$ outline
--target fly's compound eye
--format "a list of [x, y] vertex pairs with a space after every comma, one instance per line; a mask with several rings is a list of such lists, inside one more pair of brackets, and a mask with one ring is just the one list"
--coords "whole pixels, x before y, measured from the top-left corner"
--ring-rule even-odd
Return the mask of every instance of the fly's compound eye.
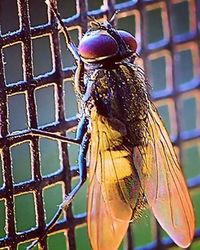
[[89, 35], [82, 38], [79, 45], [79, 52], [82, 58], [86, 60], [87, 61], [91, 61], [102, 60], [113, 56], [117, 54], [118, 50], [118, 45], [114, 38], [106, 34], [92, 34], [94, 35]]
[[132, 35], [128, 32], [122, 30], [118, 30], [118, 33], [122, 39], [123, 39], [129, 50], [133, 53], [135, 53], [137, 48], [137, 42], [133, 35]]
[[[80, 55], [83, 59], [84, 60], [88, 62], [92, 62], [104, 60], [113, 56], [118, 55], [119, 50], [119, 46], [117, 42], [112, 36], [107, 33], [105, 33], [97, 32], [97, 33], [85, 35], [81, 40], [79, 46], [79, 51]], [[122, 39], [123, 39], [129, 50], [133, 53], [135, 53], [137, 48], [137, 43], [134, 37], [129, 33], [125, 31], [119, 30], [118, 29], [118, 33]]]

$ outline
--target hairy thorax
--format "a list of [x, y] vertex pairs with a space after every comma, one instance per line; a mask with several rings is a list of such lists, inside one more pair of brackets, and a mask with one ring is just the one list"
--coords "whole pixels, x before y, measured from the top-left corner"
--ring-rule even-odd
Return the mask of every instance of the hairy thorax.
[[86, 101], [87, 109], [91, 110], [94, 105], [99, 114], [112, 119], [112, 118], [117, 119], [125, 125], [127, 132], [126, 140], [133, 145], [139, 145], [143, 144], [146, 136], [146, 129], [147, 117], [149, 102], [147, 95], [147, 88], [146, 83], [144, 77], [140, 68], [131, 63], [120, 63], [111, 67], [105, 67], [89, 70], [85, 77], [85, 80], [87, 88], [85, 96], [89, 99]]

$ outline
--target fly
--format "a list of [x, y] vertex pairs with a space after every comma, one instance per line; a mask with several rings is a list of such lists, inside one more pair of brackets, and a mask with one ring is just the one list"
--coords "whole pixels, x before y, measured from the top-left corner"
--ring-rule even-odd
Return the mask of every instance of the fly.
[[[115, 29], [111, 24], [112, 20], [103, 22], [93, 19], [88, 30], [81, 40], [78, 49], [73, 43], [68, 32], [54, 6], [53, 2], [49, 0], [48, 4], [64, 29], [68, 47], [77, 62], [77, 67], [75, 75], [75, 89], [81, 105], [81, 117], [77, 131], [77, 140], [71, 140], [60, 136], [56, 137], [65, 141], [80, 143], [79, 164], [80, 182], [65, 199], [61, 205], [59, 210], [47, 228], [46, 233], [31, 245], [28, 249], [32, 248], [37, 242], [42, 240], [61, 214], [63, 209], [69, 205], [85, 181], [87, 175], [86, 164], [86, 154], [89, 154], [89, 179], [87, 209], [87, 217], [88, 231], [91, 244], [93, 250], [117, 250], [127, 230], [130, 221], [135, 219], [148, 204], [160, 225], [179, 247], [186, 248], [191, 244], [194, 233], [194, 214], [190, 196], [179, 164], [167, 132], [156, 109], [149, 96], [147, 83], [142, 69], [135, 63], [137, 43], [134, 37], [126, 31]], [[44, 133], [32, 130], [33, 134], [41, 134], [51, 136], [48, 132]]]

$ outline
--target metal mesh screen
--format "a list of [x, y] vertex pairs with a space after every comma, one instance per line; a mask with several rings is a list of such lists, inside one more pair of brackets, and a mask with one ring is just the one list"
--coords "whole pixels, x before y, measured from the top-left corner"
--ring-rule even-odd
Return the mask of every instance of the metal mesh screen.
[[[51, 14], [43, 1], [17, 0], [8, 1], [2, 0], [0, 4], [0, 20], [2, 27], [2, 33], [0, 37], [0, 129], [1, 133], [0, 142], [1, 153], [0, 204], [1, 221], [0, 230], [0, 249], [23, 249], [34, 239], [43, 233], [46, 225], [56, 210], [56, 206], [71, 189], [77, 174], [72, 158], [77, 158], [72, 153], [74, 148], [58, 141], [49, 140], [24, 134], [30, 128], [39, 128], [46, 131], [56, 132], [65, 135], [66, 131], [71, 131], [77, 124], [77, 119], [72, 117], [76, 110], [76, 105], [73, 97], [71, 83], [74, 71], [72, 60], [65, 52], [66, 48], [64, 44], [63, 35], [58, 31], [55, 17]], [[77, 32], [73, 36], [74, 29], [78, 30], [78, 34], [80, 38], [87, 28], [87, 14], [99, 18], [105, 16], [111, 17], [116, 9], [120, 10], [117, 19], [117, 26], [134, 34], [139, 43], [139, 53], [143, 59], [138, 63], [142, 62], [153, 88], [152, 95], [164, 120], [179, 154], [183, 169], [189, 185], [196, 213], [199, 214], [200, 204], [200, 59], [200, 37], [199, 33], [200, 23], [200, 2], [195, 0], [147, 1], [116, 1], [112, 0], [96, 1], [77, 0], [67, 1], [58, 1], [58, 7], [65, 24], [70, 30], [73, 37], [77, 37]], [[70, 206], [64, 215], [52, 229], [47, 240], [43, 241], [43, 249], [90, 249], [86, 232], [81, 229], [85, 223], [86, 213], [75, 213], [79, 210]], [[156, 249], [169, 248], [174, 246], [171, 240], [165, 235], [147, 210], [142, 220], [130, 226], [124, 245], [126, 249]], [[14, 28], [12, 32], [4, 31], [4, 20], [9, 13], [15, 16]], [[197, 215], [197, 226], [194, 243], [190, 249], [200, 249], [200, 219]], [[40, 13], [39, 7], [48, 15], [41, 25], [36, 22], [41, 16], [32, 16], [31, 12]], [[50, 159], [49, 165], [54, 166], [49, 169], [44, 167], [47, 154], [58, 160]], [[86, 199], [86, 195], [83, 190], [79, 203]], [[39, 39], [46, 39], [42, 45], [37, 43]], [[11, 69], [19, 71], [14, 78]], [[56, 238], [55, 232], [60, 232], [60, 239]], [[42, 60], [38, 54], [46, 54]], [[15, 3], [17, 8], [10, 9]]]

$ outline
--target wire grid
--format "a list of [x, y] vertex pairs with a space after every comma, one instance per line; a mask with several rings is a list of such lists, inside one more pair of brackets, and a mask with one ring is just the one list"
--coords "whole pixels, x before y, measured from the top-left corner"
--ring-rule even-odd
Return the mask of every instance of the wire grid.
[[[26, 93], [26, 108], [29, 128], [38, 128], [38, 118], [35, 95], [36, 88], [47, 86], [52, 83], [56, 84], [54, 90], [56, 121], [39, 128], [47, 131], [58, 132], [63, 135], [69, 130], [77, 125], [77, 119], [65, 119], [65, 113], [63, 87], [63, 80], [72, 78], [75, 69], [68, 67], [63, 69], [61, 60], [59, 34], [55, 17], [49, 11], [48, 16], [48, 23], [31, 28], [29, 9], [29, 0], [17, 0], [20, 29], [0, 36], [0, 44], [1, 48], [0, 55], [0, 101], [1, 135], [0, 142], [4, 184], [0, 190], [0, 199], [4, 200], [6, 209], [6, 227], [7, 233], [6, 237], [0, 240], [0, 248], [16, 249], [19, 243], [36, 238], [44, 232], [46, 225], [42, 191], [47, 186], [64, 180], [65, 195], [71, 190], [71, 180], [76, 174], [76, 170], [70, 170], [69, 158], [65, 143], [60, 143], [60, 171], [48, 176], [42, 176], [40, 164], [39, 138], [25, 134], [26, 130], [10, 132], [9, 126], [8, 97], [20, 93]], [[178, 0], [166, 1], [120, 1], [116, 4], [114, 0], [103, 0], [103, 7], [88, 12], [87, 0], [76, 0], [76, 14], [64, 20], [66, 27], [79, 27], [79, 38], [87, 30], [87, 13], [99, 19], [104, 16], [111, 17], [115, 10], [119, 9], [118, 22], [119, 27], [123, 27], [123, 20], [134, 15], [136, 37], [139, 42], [139, 49], [144, 61], [144, 67], [149, 74], [153, 75], [154, 66], [159, 58], [163, 59], [166, 67], [164, 73], [166, 85], [161, 89], [156, 89], [152, 93], [153, 98], [157, 101], [158, 107], [167, 106], [170, 119], [174, 119], [170, 126], [170, 131], [175, 144], [179, 147], [180, 156], [182, 160], [182, 146], [186, 143], [196, 142], [199, 146], [200, 128], [200, 96], [199, 47], [200, 37], [199, 33], [200, 21], [200, 2], [194, 0], [182, 1]], [[31, 141], [30, 148], [31, 152], [32, 180], [14, 185], [11, 160], [11, 146], [27, 141]], [[20, 233], [16, 233], [14, 200], [16, 195], [30, 192], [34, 194], [37, 227]], [[37, 77], [33, 76], [33, 51], [31, 38], [40, 37], [50, 33], [51, 50], [53, 65], [53, 71]], [[22, 46], [23, 75], [25, 80], [7, 85], [6, 81], [4, 59], [2, 49], [20, 41]], [[51, 232], [56, 232], [64, 229], [68, 238], [68, 250], [76, 249], [75, 228], [85, 223], [86, 215], [73, 216], [71, 205], [66, 212], [66, 218], [54, 226]], [[196, 128], [188, 130], [183, 128], [184, 120], [179, 114], [185, 100], [190, 97], [194, 98], [196, 105]], [[188, 31], [181, 34], [176, 33], [172, 18], [176, 7], [179, 8], [183, 2], [187, 4], [188, 9], [189, 23]], [[193, 77], [182, 84], [177, 84], [177, 71], [182, 69], [182, 65], [177, 69], [176, 64], [179, 58], [184, 59], [184, 52], [188, 52], [191, 58]], [[157, 233], [154, 242], [142, 246], [137, 249], [161, 249], [173, 245], [172, 240], [162, 241], [161, 231], [157, 224]], [[160, 24], [163, 30], [157, 40], [148, 35], [157, 27], [151, 27], [151, 17], [156, 15], [156, 11], [160, 12]], [[131, 228], [129, 228], [126, 249], [136, 249], [134, 241]], [[188, 179], [189, 186], [192, 190], [200, 187], [200, 176]], [[196, 229], [195, 239], [200, 238], [200, 228]], [[46, 239], [41, 247], [48, 250]], [[149, 77], [156, 82], [156, 78]]]

